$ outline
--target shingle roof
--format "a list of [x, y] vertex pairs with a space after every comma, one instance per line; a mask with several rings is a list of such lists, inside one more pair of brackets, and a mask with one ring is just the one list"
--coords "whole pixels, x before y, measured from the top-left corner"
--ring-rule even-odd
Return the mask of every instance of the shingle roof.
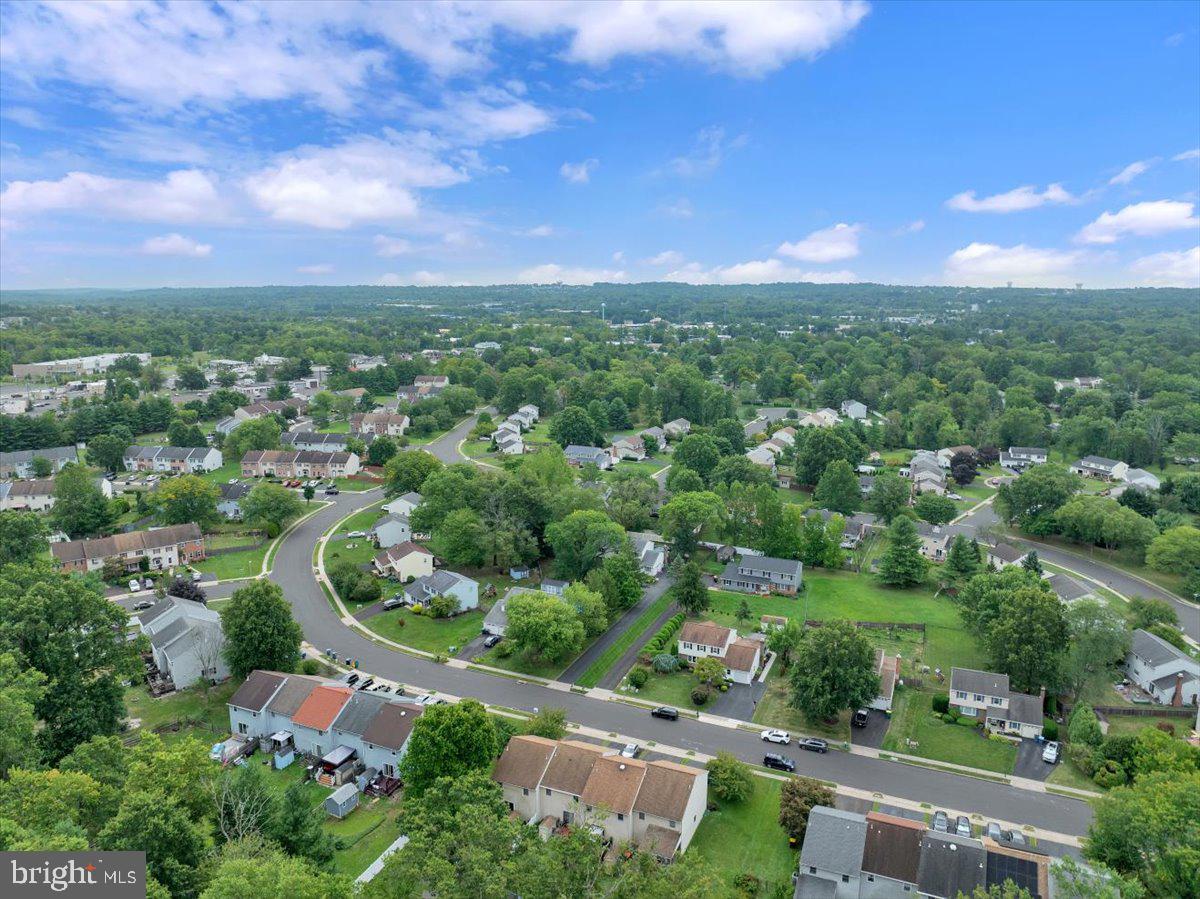
[[164, 614], [174, 608], [175, 604], [171, 597], [165, 597], [159, 600], [151, 607], [140, 613], [136, 616], [138, 620], [143, 626], [152, 623]]
[[582, 802], [594, 806], [603, 806], [613, 812], [627, 814], [631, 812], [646, 771], [646, 762], [614, 755], [600, 757], [595, 760], [581, 796]]
[[499, 782], [527, 789], [537, 789], [548, 764], [558, 745], [556, 741], [532, 735], [522, 735], [511, 738], [493, 770], [493, 778]]
[[923, 837], [917, 883], [919, 891], [937, 899], [955, 899], [961, 892], [969, 896], [977, 886], [983, 885], [985, 878], [985, 852], [977, 841], [953, 835], [927, 831]]
[[909, 819], [892, 816], [876, 812], [871, 812], [866, 815], [867, 831], [862, 860], [862, 871], [908, 883], [917, 883], [921, 841], [926, 829], [922, 823]]
[[360, 691], [354, 693], [337, 716], [332, 725], [333, 729], [342, 732], [361, 736], [388, 700], [373, 693], [365, 693]]
[[1052, 574], [1045, 579], [1058, 597], [1065, 602], [1071, 602], [1093, 593], [1093, 589], [1066, 575], [1060, 574]]
[[1161, 638], [1140, 628], [1133, 631], [1131, 648], [1133, 653], [1145, 660], [1152, 666], [1156, 666], [1176, 660], [1183, 661], [1194, 661], [1190, 656]]
[[989, 554], [1006, 562], [1012, 563], [1021, 559], [1027, 555], [1027, 551], [1006, 543], [998, 543], [987, 551]]
[[702, 772], [674, 762], [657, 760], [648, 764], [641, 788], [634, 803], [634, 810], [669, 820], [682, 821], [694, 784]]
[[1010, 691], [1009, 677], [1005, 674], [999, 674], [971, 669], [953, 667], [951, 673], [951, 690], [958, 690], [973, 693], [1007, 696]]
[[353, 690], [343, 687], [334, 687], [321, 685], [314, 689], [291, 717], [294, 725], [307, 727], [320, 731], [327, 730], [353, 694]]
[[740, 671], [753, 671], [755, 660], [760, 650], [760, 644], [746, 639], [736, 639], [727, 649], [723, 660], [728, 669]]
[[51, 550], [56, 559], [62, 562], [81, 561], [88, 559], [102, 559], [120, 555], [125, 552], [144, 551], [202, 540], [200, 527], [195, 522], [154, 529], [117, 534], [109, 537], [87, 540], [79, 540], [52, 544]]
[[1010, 693], [1009, 698], [1009, 707], [1007, 715], [1008, 720], [1030, 725], [1041, 726], [1043, 722], [1043, 702], [1041, 697], [1022, 693]]
[[595, 759], [603, 754], [604, 750], [593, 745], [572, 741], [562, 741], [558, 746], [542, 780], [543, 786], [562, 791], [579, 797], [586, 786]]
[[251, 672], [242, 684], [228, 701], [228, 705], [257, 712], [261, 710], [276, 693], [283, 684], [289, 679], [287, 675], [268, 671], [256, 670]]
[[424, 712], [424, 707], [411, 703], [388, 702], [380, 709], [362, 735], [366, 742], [389, 749], [398, 750], [404, 746], [416, 720]]
[[730, 628], [724, 627], [710, 621], [704, 622], [686, 621], [683, 626], [678, 639], [682, 642], [712, 646], [725, 646], [733, 632]]
[[823, 806], [815, 806], [810, 813], [800, 857], [800, 868], [815, 867], [820, 871], [856, 876], [860, 871], [867, 830], [866, 820], [862, 815]]
[[320, 679], [296, 675], [289, 675], [286, 682], [267, 706], [267, 710], [271, 713], [290, 718], [318, 686], [322, 683]]
[[766, 556], [747, 556], [742, 559], [741, 566], [772, 573], [791, 574], [798, 574], [802, 568], [802, 563], [798, 561]]

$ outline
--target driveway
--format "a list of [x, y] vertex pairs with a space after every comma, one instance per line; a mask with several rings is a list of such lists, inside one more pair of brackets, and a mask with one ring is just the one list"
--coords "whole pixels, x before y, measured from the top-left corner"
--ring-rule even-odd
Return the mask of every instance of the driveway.
[[880, 749], [892, 719], [881, 710], [870, 709], [867, 726], [861, 728], [851, 727], [851, 741], [853, 745]]
[[485, 651], [483, 644], [487, 636], [481, 633], [458, 650], [454, 658], [469, 660], [481, 654]]
[[756, 682], [752, 684], [731, 684], [726, 693], [716, 693], [712, 701], [705, 709], [706, 713], [748, 721], [752, 720], [756, 707], [766, 688], [766, 683]]
[[[664, 575], [657, 581], [644, 588], [642, 595], [638, 602], [624, 613], [621, 617], [563, 672], [559, 679], [568, 683], [575, 683], [592, 664], [598, 658], [632, 626], [640, 614], [666, 591], [674, 581], [668, 576]], [[629, 666], [641, 645], [641, 640], [635, 639], [631, 649], [633, 650]], [[620, 660], [609, 672], [621, 669], [616, 678], [617, 683], [628, 667], [620, 669]], [[673, 610], [660, 617], [662, 621], [674, 614]], [[655, 630], [661, 626], [661, 621], [653, 625]], [[608, 685], [602, 680], [601, 686]]]
[[1025, 778], [1030, 780], [1043, 781], [1052, 773], [1056, 766], [1042, 761], [1042, 754], [1045, 744], [1029, 739], [1023, 739], [1019, 745], [1016, 761], [1014, 767], [1014, 776]]

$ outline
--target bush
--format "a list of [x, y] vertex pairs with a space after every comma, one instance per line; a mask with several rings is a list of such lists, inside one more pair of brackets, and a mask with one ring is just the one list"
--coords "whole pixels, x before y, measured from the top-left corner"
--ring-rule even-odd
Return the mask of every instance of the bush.
[[744, 872], [735, 876], [734, 883], [735, 888], [747, 896], [756, 896], [761, 888], [761, 881], [756, 875], [750, 872]]
[[412, 614], [417, 615], [422, 615], [424, 612], [424, 608], [423, 604], [419, 603], [414, 603], [410, 608]]
[[1102, 763], [1093, 776], [1093, 780], [1100, 786], [1106, 788], [1111, 788], [1124, 785], [1128, 779], [1125, 770], [1118, 764], [1111, 759]]
[[701, 706], [707, 703], [711, 696], [712, 689], [706, 684], [696, 685], [691, 692], [691, 700], [696, 706]]
[[709, 772], [709, 787], [718, 798], [726, 802], [740, 802], [749, 797], [753, 790], [753, 775], [748, 765], [727, 752], [719, 752], [706, 766]]
[[662, 673], [671, 673], [679, 670], [680, 664], [677, 657], [668, 653], [662, 653], [654, 656], [651, 663], [655, 671]]
[[1065, 751], [1066, 756], [1079, 770], [1083, 774], [1088, 777], [1092, 777], [1097, 769], [1098, 761], [1096, 752], [1089, 746], [1085, 744], [1067, 744]]
[[1175, 736], [1176, 731], [1173, 723], [1166, 721], [1160, 721], [1155, 724], [1157, 729], [1162, 731], [1171, 736]]
[[495, 647], [495, 655], [499, 658], [508, 658], [514, 653], [514, 647], [512, 643], [507, 641], [503, 641]]
[[460, 611], [460, 603], [457, 597], [450, 595], [444, 595], [440, 594], [431, 598], [429, 605], [429, 610], [432, 617], [441, 619], [451, 617]]
[[980, 722], [978, 718], [965, 715], [958, 715], [956, 719], [956, 723], [961, 726], [970, 727], [976, 727]]
[[1073, 743], [1084, 743], [1093, 747], [1097, 747], [1103, 742], [1103, 734], [1098, 720], [1092, 707], [1086, 704], [1079, 704], [1073, 710], [1069, 719], [1067, 731], [1068, 740]]
[[302, 673], [311, 676], [317, 675], [321, 669], [321, 664], [317, 659], [307, 658], [302, 661], [300, 667]]
[[1059, 737], [1059, 728], [1058, 723], [1050, 719], [1044, 719], [1043, 726], [1043, 734], [1048, 741], [1057, 741]]
[[648, 680], [649, 676], [647, 670], [641, 667], [635, 667], [630, 673], [628, 679], [631, 686], [638, 689], [644, 687]]
[[947, 712], [940, 716], [943, 721], [948, 724], [957, 724], [957, 716], [951, 713]]
[[932, 710], [943, 715], [949, 711], [949, 699], [948, 695], [940, 694], [932, 697]]
[[269, 539], [273, 539], [279, 536], [281, 529], [279, 524], [273, 521], [267, 521], [262, 524], [262, 528]]

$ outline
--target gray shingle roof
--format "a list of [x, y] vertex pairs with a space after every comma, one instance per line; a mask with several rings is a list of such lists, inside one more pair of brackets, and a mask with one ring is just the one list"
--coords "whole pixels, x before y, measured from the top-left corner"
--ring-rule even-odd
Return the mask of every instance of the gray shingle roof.
[[1161, 638], [1142, 629], [1136, 629], [1132, 635], [1132, 652], [1154, 667], [1174, 660], [1187, 661], [1194, 661], [1190, 656]]
[[774, 573], [799, 575], [802, 569], [802, 563], [797, 560], [790, 560], [766, 556], [746, 556], [741, 563], [741, 567]]
[[971, 693], [978, 693], [989, 695], [1007, 696], [1010, 692], [1009, 675], [955, 667], [951, 670], [951, 690], [959, 690]]
[[929, 831], [922, 840], [921, 857], [918, 873], [918, 888], [921, 893], [939, 899], [954, 899], [961, 893], [971, 895], [975, 888], [984, 884], [986, 869], [986, 853], [977, 841], [950, 834]]
[[820, 871], [857, 876], [860, 872], [867, 831], [866, 819], [862, 815], [817, 805], [812, 810], [809, 817], [800, 859], [800, 868], [815, 867]]
[[386, 702], [384, 698], [370, 693], [356, 692], [345, 705], [331, 726], [335, 730], [361, 736], [369, 727], [375, 717]]

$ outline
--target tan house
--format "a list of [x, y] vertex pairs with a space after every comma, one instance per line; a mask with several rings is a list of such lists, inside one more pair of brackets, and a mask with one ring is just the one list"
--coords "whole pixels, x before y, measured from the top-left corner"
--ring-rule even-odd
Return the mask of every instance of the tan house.
[[346, 477], [356, 474], [360, 468], [360, 460], [357, 454], [345, 452], [327, 452], [312, 450], [254, 450], [246, 453], [241, 460], [242, 477], [325, 478]]
[[511, 810], [527, 823], [538, 826], [547, 835], [569, 826], [597, 826], [616, 843], [633, 843], [667, 863], [686, 850], [705, 812], [707, 799], [707, 771], [671, 762], [627, 759], [606, 748], [577, 741], [556, 741], [534, 736], [512, 737], [492, 772]]
[[410, 423], [409, 416], [399, 413], [374, 412], [370, 413], [354, 414], [350, 416], [350, 430], [352, 434], [361, 435], [389, 436], [393, 437], [403, 435]]
[[55, 543], [51, 545], [51, 552], [64, 570], [86, 572], [101, 570], [109, 559], [116, 559], [128, 572], [139, 569], [144, 558], [151, 570], [162, 570], [201, 560], [205, 557], [204, 541], [199, 527], [194, 522], [148, 530], [118, 534], [103, 538]]
[[376, 555], [373, 560], [374, 567], [381, 576], [389, 576], [401, 581], [432, 575], [434, 556], [424, 548], [410, 541], [406, 541], [388, 548]]

